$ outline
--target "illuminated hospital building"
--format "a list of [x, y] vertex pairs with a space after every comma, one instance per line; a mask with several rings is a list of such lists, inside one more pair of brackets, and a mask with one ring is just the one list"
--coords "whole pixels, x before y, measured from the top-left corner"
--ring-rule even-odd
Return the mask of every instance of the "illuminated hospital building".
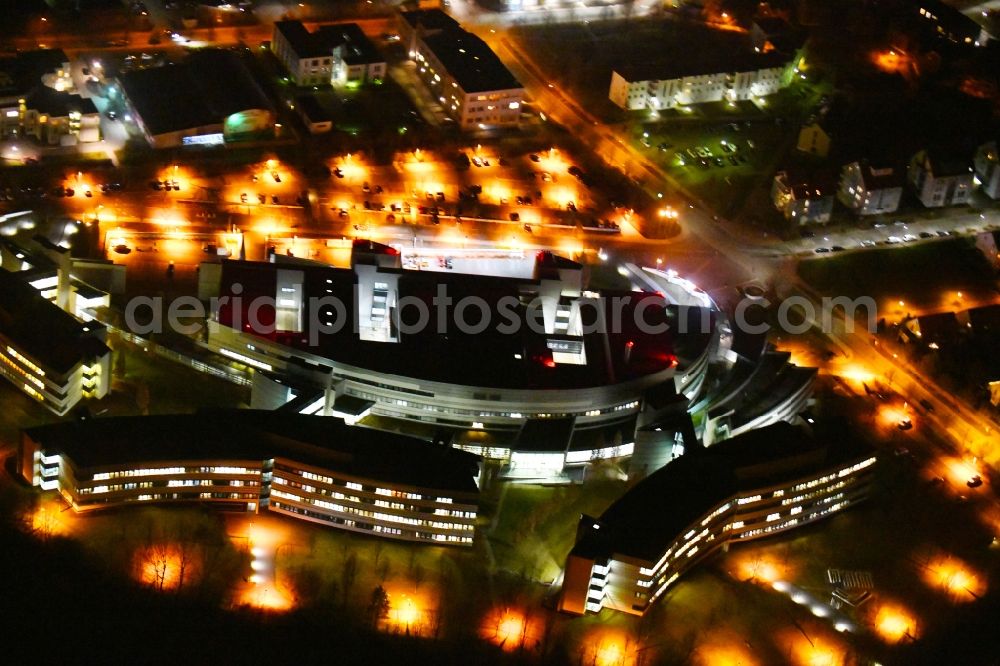
[[[252, 407], [340, 418], [400, 432], [429, 433], [438, 441], [503, 463], [505, 478], [524, 481], [567, 481], [583, 479], [592, 461], [631, 458], [634, 474], [647, 474], [690, 445], [714, 442], [780, 420], [793, 420], [808, 402], [815, 371], [788, 364], [788, 355], [763, 350], [763, 341], [750, 353], [726, 340], [724, 318], [705, 293], [673, 272], [642, 270], [633, 290], [590, 290], [584, 283], [582, 265], [549, 252], [498, 250], [454, 250], [444, 266], [419, 254], [419, 249], [399, 249], [362, 240], [355, 241], [350, 268], [275, 257], [275, 263], [236, 261], [202, 265], [200, 293], [219, 298], [220, 305], [209, 321], [207, 348], [254, 371]], [[425, 326], [416, 327], [415, 301], [424, 304], [430, 316]], [[707, 413], [695, 429], [689, 411], [696, 408]], [[478, 325], [462, 330], [457, 324], [460, 309], [464, 320]], [[513, 330], [502, 330], [511, 315], [517, 324]], [[440, 294], [451, 300], [438, 308]], [[479, 305], [462, 308], [473, 297]]]
[[[107, 330], [100, 323], [88, 320], [83, 310], [107, 303], [107, 295], [77, 280], [69, 278], [68, 272], [40, 253], [31, 254], [8, 240], [0, 243], [0, 376], [57, 415], [65, 415], [83, 398], [102, 398], [109, 393], [111, 380], [111, 352], [105, 343]], [[68, 261], [68, 253], [53, 245], [49, 253], [57, 259]]]
[[567, 558], [559, 603], [560, 610], [573, 614], [596, 613], [604, 607], [636, 615], [643, 615], [679, 578], [702, 561], [731, 544], [772, 535], [806, 525], [854, 505], [867, 497], [876, 460], [873, 449], [859, 442], [840, 424], [818, 425], [814, 436], [808, 429], [781, 422], [680, 457], [636, 484], [597, 518], [583, 516], [578, 527], [576, 543]]
[[29, 429], [23, 433], [18, 456], [20, 474], [26, 481], [44, 490], [55, 490], [78, 512], [146, 504], [200, 503], [222, 509], [281, 514], [338, 529], [413, 542], [467, 546], [473, 542], [478, 506], [479, 459], [471, 454], [394, 434], [346, 426], [341, 420], [252, 410], [179, 415], [83, 419]]

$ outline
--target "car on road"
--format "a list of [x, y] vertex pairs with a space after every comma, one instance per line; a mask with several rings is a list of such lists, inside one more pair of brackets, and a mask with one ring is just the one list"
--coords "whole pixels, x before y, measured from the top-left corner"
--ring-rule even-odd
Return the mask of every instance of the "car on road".
[[919, 402], [920, 406], [924, 408], [927, 412], [934, 412], [935, 410], [933, 403], [926, 399], [921, 399]]
[[113, 247], [114, 252], [120, 254], [125, 255], [130, 254], [132, 250], [127, 245], [123, 244], [119, 244]]
[[905, 234], [903, 237], [903, 241], [908, 243], [909, 242], [913, 242], [918, 240], [917, 236], [913, 234]]
[[980, 475], [977, 474], [973, 476], [966, 482], [968, 487], [975, 488], [981, 486], [983, 483], [982, 479]]
[[898, 227], [903, 228], [907, 228], [907, 224], [902, 220], [895, 220], [892, 225]]
[[940, 230], [936, 232], [936, 235], [940, 237], [947, 237], [953, 234], [951, 233], [953, 232], [946, 230]]
[[834, 252], [841, 252], [845, 250], [844, 246], [835, 245], [831, 247], [831, 251]]
[[897, 236], [889, 236], [885, 242], [890, 245], [898, 244], [903, 242], [901, 238]]
[[815, 253], [819, 254], [823, 254], [831, 252], [830, 248], [824, 247], [819, 247], [814, 250]]
[[877, 243], [873, 240], [863, 240], [860, 242], [860, 246], [866, 248], [876, 247]]
[[930, 232], [922, 232], [919, 234], [919, 238], [926, 239], [934, 237], [934, 234]]

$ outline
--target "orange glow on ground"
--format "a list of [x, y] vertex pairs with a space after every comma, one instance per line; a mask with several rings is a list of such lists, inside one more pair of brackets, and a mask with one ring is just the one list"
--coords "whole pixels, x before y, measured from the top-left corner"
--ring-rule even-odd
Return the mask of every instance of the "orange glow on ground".
[[176, 182], [180, 189], [176, 190], [171, 188], [170, 193], [176, 196], [188, 197], [192, 194], [193, 184], [193, 174], [188, 168], [177, 165], [161, 168], [157, 173], [156, 180], [171, 183]]
[[946, 592], [958, 601], [971, 601], [981, 596], [986, 592], [986, 583], [981, 575], [959, 560], [949, 557], [934, 560], [924, 569], [923, 578], [927, 584]]
[[43, 539], [55, 536], [66, 536], [72, 532], [74, 513], [57, 501], [42, 501], [30, 514], [27, 521], [29, 528], [33, 534]]
[[258, 584], [252, 583], [237, 596], [237, 604], [274, 612], [283, 612], [291, 610], [295, 605], [292, 595], [280, 586], [262, 583]]
[[594, 666], [637, 666], [637, 645], [622, 632], [609, 630], [592, 634], [586, 639], [583, 649], [583, 663], [590, 664]]
[[871, 371], [864, 367], [855, 363], [845, 365], [837, 373], [840, 377], [856, 386], [856, 388], [864, 390], [862, 384], [866, 384], [870, 385], [875, 380], [875, 376]]
[[845, 663], [846, 653], [843, 646], [806, 625], [801, 631], [796, 628], [786, 630], [780, 634], [780, 644], [788, 644], [790, 663], [796, 666], [841, 666]]
[[948, 479], [951, 483], [959, 487], [967, 488], [967, 482], [972, 478], [980, 474], [978, 463], [973, 460], [965, 460], [955, 457], [947, 457], [942, 460], [943, 465]]
[[750, 581], [768, 585], [780, 580], [789, 580], [793, 573], [792, 568], [787, 562], [766, 553], [741, 553], [735, 557], [735, 566], [731, 569], [740, 581]]
[[898, 73], [903, 75], [908, 74], [912, 66], [912, 62], [909, 56], [904, 52], [896, 48], [893, 48], [881, 51], [876, 51], [871, 54], [871, 60], [877, 68], [887, 73]]
[[481, 634], [484, 639], [497, 645], [506, 651], [514, 651], [518, 649], [532, 649], [536, 646], [538, 639], [538, 628], [535, 622], [516, 609], [505, 608], [496, 610], [489, 614], [482, 628]]
[[382, 627], [386, 632], [418, 636], [428, 636], [434, 631], [434, 620], [437, 611], [436, 604], [429, 590], [421, 589], [416, 591], [409, 585], [387, 585], [386, 589], [389, 599], [389, 609], [387, 617], [382, 621]]
[[418, 602], [408, 595], [400, 595], [396, 597], [390, 597], [390, 607], [386, 623], [394, 632], [419, 635], [422, 633], [425, 622], [424, 613]]
[[558, 186], [549, 187], [545, 197], [550, 201], [555, 202], [559, 208], [564, 208], [571, 202], [577, 205], [580, 205], [577, 192], [570, 188], [562, 185]]
[[568, 162], [557, 149], [552, 148], [547, 151], [540, 152], [538, 164], [542, 171], [549, 172], [555, 179], [566, 173], [570, 165]]
[[875, 614], [874, 628], [879, 637], [888, 643], [897, 643], [906, 638], [914, 639], [918, 636], [916, 618], [906, 609], [898, 605], [887, 603], [880, 606]]
[[195, 564], [190, 555], [186, 556], [177, 546], [170, 544], [155, 544], [139, 550], [136, 554], [139, 581], [158, 590], [165, 591], [176, 590], [191, 580], [195, 569]]
[[878, 422], [881, 426], [889, 428], [898, 428], [900, 424], [908, 421], [912, 422], [912, 416], [909, 411], [902, 406], [887, 404], [880, 406], [878, 413]]
[[345, 180], [358, 181], [365, 179], [368, 174], [368, 169], [358, 155], [348, 154], [342, 158], [334, 162], [333, 168], [340, 168]]
[[744, 645], [730, 644], [723, 645], [713, 644], [699, 647], [695, 654], [694, 663], [700, 666], [757, 666], [761, 663], [754, 658], [749, 648]]

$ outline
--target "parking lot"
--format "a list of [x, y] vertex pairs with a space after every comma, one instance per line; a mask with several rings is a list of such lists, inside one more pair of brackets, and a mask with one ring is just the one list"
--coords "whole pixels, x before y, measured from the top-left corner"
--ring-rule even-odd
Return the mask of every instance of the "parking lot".
[[[612, 233], [618, 232], [630, 213], [591, 188], [596, 184], [564, 152], [554, 148], [543, 152], [504, 156], [495, 147], [480, 144], [445, 154], [420, 149], [396, 154], [390, 164], [373, 164], [365, 154], [347, 154], [334, 157], [326, 163], [329, 174], [328, 185], [316, 194], [319, 207], [333, 218], [350, 222], [359, 231], [367, 224], [422, 223], [438, 224], [445, 220], [459, 222], [463, 219], [495, 221], [519, 225], [527, 232], [537, 225], [550, 225]], [[264, 173], [251, 175], [251, 183], [238, 181], [226, 189], [226, 202], [231, 203], [282, 203], [269, 191], [280, 184], [265, 168]], [[291, 173], [283, 177], [294, 179], [299, 176]]]

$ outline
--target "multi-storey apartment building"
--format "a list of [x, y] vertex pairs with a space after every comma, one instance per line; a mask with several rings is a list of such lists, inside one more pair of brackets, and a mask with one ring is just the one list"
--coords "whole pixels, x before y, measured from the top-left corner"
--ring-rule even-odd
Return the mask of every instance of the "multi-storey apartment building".
[[56, 491], [78, 512], [135, 504], [193, 502], [254, 512], [269, 511], [341, 529], [416, 542], [462, 545], [472, 544], [478, 507], [479, 459], [472, 454], [389, 433], [347, 426], [341, 420], [276, 412], [244, 411], [74, 421], [25, 430], [18, 455], [20, 475], [35, 486]]
[[404, 29], [400, 31], [410, 45], [409, 55], [414, 61], [419, 75], [430, 92], [446, 113], [464, 130], [516, 127], [519, 123], [524, 95], [524, 89], [488, 45], [479, 37], [463, 30], [440, 10], [418, 10], [401, 14], [400, 22]]
[[322, 26], [310, 33], [301, 22], [296, 20], [275, 22], [271, 46], [271, 50], [283, 64], [296, 84], [302, 86], [323, 86], [335, 84], [361, 83], [385, 79], [387, 66], [385, 59], [356, 23], [347, 23]]
[[65, 414], [84, 398], [102, 398], [110, 391], [111, 352], [105, 343], [106, 331], [98, 322], [82, 322], [46, 298], [54, 299], [59, 277], [52, 275], [37, 275], [28, 271], [23, 275], [0, 269], [0, 374], [19, 389], [58, 415]]
[[979, 147], [974, 157], [974, 171], [983, 193], [993, 199], [1000, 199], [1000, 151], [997, 140], [993, 140], [983, 144]]
[[92, 101], [74, 92], [69, 57], [60, 49], [42, 49], [0, 58], [0, 137], [10, 138], [31, 136], [41, 143], [51, 145], [68, 145], [97, 142], [101, 139], [100, 116]]
[[797, 58], [778, 52], [750, 55], [737, 62], [705, 62], [695, 66], [675, 63], [658, 66], [621, 66], [612, 72], [609, 97], [614, 104], [626, 110], [660, 110], [710, 102], [728, 101], [733, 102], [765, 97], [776, 92], [789, 84]]
[[926, 150], [921, 150], [913, 156], [909, 164], [908, 179], [921, 203], [927, 208], [967, 204], [972, 194], [974, 176], [971, 162], [966, 158], [949, 154], [945, 155]]
[[679, 457], [631, 488], [598, 519], [583, 515], [578, 528], [576, 543], [567, 559], [559, 605], [560, 610], [578, 615], [608, 608], [641, 616], [681, 576], [708, 557], [734, 543], [776, 534], [817, 521], [851, 506], [866, 497], [876, 459], [872, 450], [836, 426], [814, 439], [807, 430], [784, 422]]
[[856, 161], [845, 165], [842, 169], [838, 197], [842, 204], [860, 216], [894, 213], [898, 208], [902, 194], [904, 179], [903, 173], [892, 167], [875, 167], [866, 161]]

